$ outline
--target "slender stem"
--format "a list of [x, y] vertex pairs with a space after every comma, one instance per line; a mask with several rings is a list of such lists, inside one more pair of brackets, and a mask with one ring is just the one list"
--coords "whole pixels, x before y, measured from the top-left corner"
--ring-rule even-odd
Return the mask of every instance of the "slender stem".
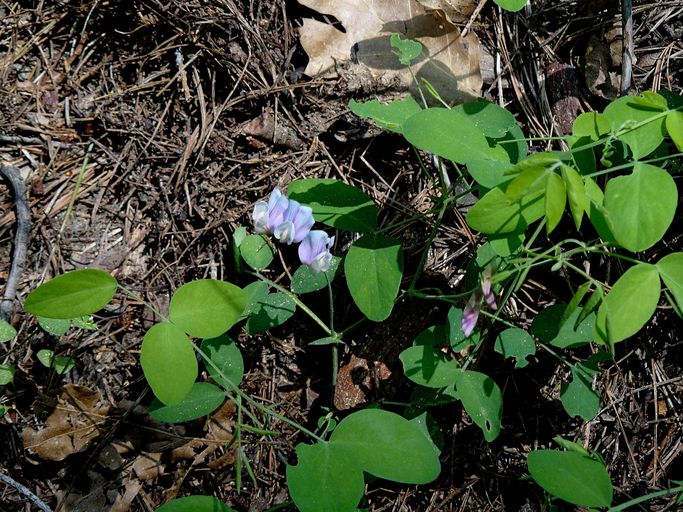
[[678, 487], [671, 488], [660, 491], [654, 492], [631, 500], [614, 507], [609, 508], [606, 512], [620, 512], [645, 501], [659, 497], [665, 496], [669, 494], [679, 493], [683, 492], [683, 485], [679, 485]]
[[140, 302], [153, 312], [160, 318], [165, 322], [170, 320], [168, 318], [153, 306], [146, 301], [138, 294], [136, 292], [125, 287], [118, 283], [118, 288], [136, 301]]
[[[330, 280], [325, 272], [325, 276], [327, 287], [330, 312], [330, 329], [332, 336], [336, 335], [334, 328], [334, 307], [333, 294]], [[333, 388], [336, 387], [338, 374], [338, 345], [334, 342], [331, 346], [332, 364], [332, 384]]]
[[288, 296], [313, 320], [321, 327], [328, 336], [333, 337], [334, 333], [314, 312], [299, 299], [299, 297], [280, 285], [262, 275], [260, 272], [254, 272], [253, 275], [254, 275], [275, 289]]
[[316, 440], [322, 442], [324, 440], [313, 432], [294, 421], [289, 419], [257, 401], [238, 388], [212, 360], [209, 356], [205, 353], [193, 341], [193, 346], [196, 352], [201, 355], [206, 364], [210, 365], [216, 372], [230, 387], [230, 391], [233, 392], [240, 398], [261, 411], [285, 423], [306, 434]]
[[444, 201], [440, 209], [429, 237], [425, 245], [425, 249], [422, 252], [421, 257], [408, 289], [408, 294], [412, 293], [420, 276], [431, 245], [437, 234], [446, 211], [448, 202]]

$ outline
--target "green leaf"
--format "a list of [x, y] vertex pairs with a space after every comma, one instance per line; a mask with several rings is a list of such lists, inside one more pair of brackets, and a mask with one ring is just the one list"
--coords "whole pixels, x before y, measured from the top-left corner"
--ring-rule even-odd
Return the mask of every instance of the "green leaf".
[[422, 109], [413, 97], [407, 97], [406, 99], [394, 100], [384, 105], [375, 99], [364, 103], [359, 103], [351, 99], [348, 105], [349, 109], [356, 115], [362, 118], [370, 118], [379, 126], [385, 129], [402, 134], [403, 125], [406, 120], [411, 116]]
[[268, 286], [264, 281], [257, 280], [244, 287], [244, 291], [247, 297], [246, 305], [239, 320], [245, 319], [257, 312], [260, 308], [261, 301], [265, 299], [269, 292]]
[[219, 336], [225, 332], [237, 322], [246, 305], [246, 293], [240, 288], [228, 282], [210, 279], [202, 279], [187, 283], [179, 288], [171, 298], [169, 310], [169, 320], [193, 337], [203, 338], [211, 338]]
[[252, 335], [262, 333], [270, 329], [281, 325], [294, 315], [296, 308], [296, 304], [293, 298], [281, 292], [271, 293], [258, 300], [258, 304], [252, 314], [247, 321], [246, 328], [247, 334]]
[[528, 0], [494, 0], [495, 3], [507, 11], [516, 12], [520, 11], [526, 4]]
[[222, 404], [225, 398], [225, 393], [217, 387], [209, 383], [203, 382], [195, 382], [189, 392], [182, 401], [169, 405], [165, 405], [156, 398], [149, 407], [149, 414], [158, 421], [168, 423], [179, 423], [196, 419], [210, 414]]
[[532, 334], [538, 338], [541, 342], [561, 348], [575, 348], [590, 343], [593, 339], [593, 331], [595, 320], [595, 314], [590, 315], [577, 325], [576, 322], [583, 308], [576, 307], [572, 313], [563, 321], [567, 305], [563, 304], [556, 304], [543, 309], [534, 319], [530, 329]]
[[158, 508], [157, 507], [156, 512], [236, 512], [216, 498], [209, 496], [189, 496], [169, 501]]
[[54, 369], [57, 374], [61, 375], [71, 370], [75, 365], [75, 361], [72, 357], [64, 356], [54, 356], [54, 351], [47, 349], [38, 350], [37, 358], [45, 367]]
[[91, 269], [85, 269], [68, 272], [56, 277], [40, 286], [28, 295], [23, 308], [32, 315], [48, 318], [69, 319], [81, 316], [89, 315], [98, 311], [110, 302], [116, 292], [117, 282], [110, 274], [99, 270]]
[[591, 284], [590, 281], [581, 285], [577, 290], [569, 303], [564, 310], [564, 311], [560, 320], [560, 324], [564, 324], [569, 318], [578, 308], [581, 302], [590, 288]]
[[398, 356], [403, 365], [404, 373], [408, 378], [417, 384], [428, 387], [437, 388], [442, 388], [454, 383], [457, 373], [460, 371], [458, 362], [443, 353], [432, 345], [416, 345], [406, 349]]
[[675, 300], [679, 310], [683, 309], [683, 253], [677, 252], [663, 257], [657, 262], [656, 267], [664, 283]]
[[560, 167], [564, 184], [565, 184], [570, 208], [577, 231], [580, 227], [583, 216], [588, 207], [588, 201], [586, 195], [584, 183], [578, 172], [573, 168], [564, 164]]
[[491, 159], [486, 160], [472, 160], [467, 162], [467, 168], [469, 173], [477, 183], [486, 188], [492, 189], [511, 180], [512, 178], [506, 175], [506, 171], [512, 168], [512, 164], [501, 160]]
[[13, 382], [16, 371], [16, 367], [14, 365], [0, 364], [0, 386], [4, 386]]
[[465, 164], [469, 161], [487, 159], [491, 158], [491, 150], [485, 136], [469, 118], [453, 109], [435, 108], [429, 108], [416, 113], [406, 120], [403, 126], [403, 136], [412, 144], [421, 149], [461, 164]]
[[577, 170], [583, 175], [589, 175], [597, 171], [597, 167], [595, 150], [592, 139], [590, 137], [586, 136], [577, 137], [572, 135], [567, 135], [565, 138], [570, 147], [572, 159]]
[[353, 454], [334, 443], [322, 442], [314, 445], [299, 444], [296, 448], [297, 458], [297, 466], [288, 465], [286, 471], [286, 478], [290, 495], [300, 512], [355, 512], [358, 504], [364, 493], [365, 486], [363, 473]]
[[239, 248], [241, 256], [248, 265], [257, 271], [265, 269], [272, 262], [274, 255], [273, 249], [263, 235], [257, 234], [253, 234], [244, 238]]
[[353, 243], [346, 256], [344, 266], [347, 284], [355, 303], [364, 314], [371, 320], [379, 322], [386, 319], [391, 313], [401, 282], [403, 266], [403, 252], [400, 242], [394, 238], [376, 234], [364, 236]]
[[[466, 337], [462, 328], [462, 318], [463, 310], [454, 306], [449, 309], [445, 326], [447, 341], [447, 343], [456, 353], [472, 345], [476, 345], [479, 343], [480, 335], [479, 331], [475, 330], [469, 337]], [[415, 342], [417, 344], [417, 338]]]
[[584, 181], [586, 197], [588, 201], [588, 207], [586, 212], [592, 224], [604, 242], [609, 243], [615, 243], [614, 236], [612, 233], [608, 218], [607, 212], [603, 205], [604, 199], [604, 195], [602, 191], [595, 181], [589, 177], [585, 177]]
[[545, 194], [545, 204], [546, 230], [547, 234], [551, 233], [559, 223], [564, 212], [567, 196], [565, 185], [561, 177], [553, 172], [549, 172], [547, 180]]
[[142, 342], [140, 362], [146, 379], [158, 399], [165, 404], [173, 404], [181, 402], [191, 390], [198, 374], [198, 366], [192, 345], [183, 331], [174, 324], [167, 322], [163, 322], [155, 325], [147, 331]]
[[678, 198], [676, 185], [671, 175], [662, 169], [651, 165], [638, 163], [634, 167], [632, 174], [613, 178], [607, 183], [604, 201], [604, 205], [611, 221], [612, 232], [620, 246], [634, 252], [640, 252], [650, 247], [660, 240], [670, 225], [675, 215]]
[[611, 131], [611, 126], [610, 119], [603, 114], [592, 112], [581, 113], [574, 121], [572, 132], [574, 136], [581, 137], [587, 136], [595, 142]]
[[61, 336], [65, 334], [70, 328], [72, 324], [71, 319], [53, 319], [49, 318], [37, 317], [40, 327], [45, 331], [50, 334], [54, 336]]
[[513, 179], [507, 186], [505, 193], [511, 202], [519, 205], [520, 212], [527, 226], [545, 215], [545, 195], [547, 183], [550, 176], [553, 173], [541, 167], [535, 167], [526, 170]]
[[[612, 131], [616, 132], [621, 131], [617, 138], [629, 146], [634, 159], [640, 159], [651, 153], [662, 143], [665, 133], [665, 117], [661, 116], [662, 108], [636, 102], [633, 97], [625, 96], [611, 102], [604, 110], [604, 115], [611, 121]], [[644, 123], [635, 129], [631, 127]]]
[[400, 63], [405, 66], [409, 66], [413, 60], [420, 56], [423, 48], [420, 42], [407, 39], [401, 39], [400, 35], [396, 33], [391, 35], [390, 40], [391, 47], [397, 49]]
[[16, 337], [17, 333], [16, 329], [10, 324], [7, 321], [0, 319], [0, 343], [4, 343], [9, 341]]
[[303, 179], [292, 182], [288, 187], [289, 198], [294, 199], [312, 208], [315, 220], [332, 227], [353, 232], [369, 232], [375, 230], [377, 219], [377, 211], [373, 201], [363, 192], [357, 188], [334, 179]]
[[494, 349], [505, 357], [515, 357], [515, 368], [522, 368], [528, 365], [527, 357], [536, 353], [535, 343], [532, 337], [524, 330], [519, 328], [513, 327], [503, 331], [497, 336]]
[[91, 315], [86, 316], [78, 317], [72, 319], [71, 322], [72, 326], [80, 329], [93, 331], [97, 331], [97, 326], [94, 321]]
[[457, 105], [452, 108], [452, 110], [464, 115], [475, 124], [476, 127], [487, 137], [495, 139], [502, 138], [512, 129], [517, 125], [514, 115], [506, 109], [494, 103], [488, 101], [482, 98], [479, 98], [474, 101]]
[[332, 283], [339, 273], [341, 258], [337, 256], [333, 256], [331, 262], [330, 268], [325, 272], [313, 273], [308, 265], [302, 265], [296, 270], [292, 276], [291, 285], [291, 291], [296, 294], [304, 294], [320, 290], [327, 287], [328, 281]]
[[661, 288], [658, 270], [656, 266], [644, 263], [640, 263], [628, 269], [617, 281], [602, 302], [598, 312], [594, 328], [594, 337], [598, 342], [613, 344], [623, 340], [637, 333], [649, 320], [654, 313], [659, 300]]
[[606, 507], [612, 504], [612, 486], [609, 475], [603, 464], [594, 459], [572, 451], [538, 450], [529, 453], [527, 461], [529, 472], [536, 483], [549, 493], [569, 503], [581, 506], [589, 506]]
[[578, 416], [587, 421], [592, 420], [598, 413], [600, 406], [600, 395], [592, 388], [592, 374], [580, 363], [571, 369], [572, 378], [571, 382], [562, 385], [560, 395], [560, 400], [567, 413], [571, 416]]
[[520, 205], [509, 198], [501, 188], [494, 188], [487, 193], [476, 203], [468, 211], [466, 219], [468, 224], [472, 229], [488, 234], [500, 234], [525, 231], [527, 224], [521, 214], [521, 210]]
[[354, 462], [367, 472], [377, 477], [401, 483], [420, 484], [431, 482], [440, 474], [440, 461], [430, 442], [417, 427], [404, 418], [394, 413], [379, 409], [366, 409], [348, 415], [332, 433], [330, 442], [354, 457]]
[[[213, 380], [224, 388], [229, 390], [239, 386], [242, 380], [244, 373], [244, 363], [243, 358], [239, 349], [235, 343], [226, 333], [216, 338], [203, 340], [201, 347], [201, 351], [209, 358], [204, 360], [205, 365]], [[224, 375], [228, 380], [224, 379]]]
[[456, 377], [456, 388], [458, 397], [462, 402], [464, 409], [472, 419], [482, 430], [485, 440], [489, 442], [493, 441], [499, 434], [502, 412], [502, 394], [498, 386], [493, 379], [482, 373], [463, 369]]
[[666, 117], [666, 127], [669, 135], [679, 152], [683, 152], [683, 112], [679, 111], [670, 111]]
[[527, 156], [528, 152], [528, 145], [525, 138], [526, 137], [519, 125], [515, 124], [504, 137], [495, 139], [494, 141], [496, 145], [502, 147], [508, 155], [509, 161], [516, 164]]

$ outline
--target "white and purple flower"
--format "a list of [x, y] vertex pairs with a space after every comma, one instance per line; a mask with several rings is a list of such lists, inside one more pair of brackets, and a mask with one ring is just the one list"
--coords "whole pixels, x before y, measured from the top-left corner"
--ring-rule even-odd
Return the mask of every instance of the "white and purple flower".
[[299, 245], [298, 252], [301, 263], [307, 265], [315, 274], [329, 270], [332, 260], [332, 256], [329, 250], [334, 243], [335, 236], [329, 237], [325, 231], [319, 230], [311, 230]]
[[267, 201], [261, 200], [256, 203], [252, 215], [255, 233], [270, 233], [282, 243], [288, 244], [301, 242], [309, 232], [314, 223], [311, 207], [301, 205], [298, 201], [289, 199], [281, 193], [279, 189], [275, 188]]

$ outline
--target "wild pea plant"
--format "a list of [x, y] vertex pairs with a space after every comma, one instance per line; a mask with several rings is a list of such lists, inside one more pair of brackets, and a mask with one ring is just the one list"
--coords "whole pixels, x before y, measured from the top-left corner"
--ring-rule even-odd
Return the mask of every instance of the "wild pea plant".
[[[612, 357], [617, 344], [640, 332], [663, 298], [680, 316], [683, 309], [683, 253], [645, 253], [662, 239], [677, 213], [678, 191], [671, 175], [683, 148], [683, 99], [666, 91], [617, 99], [602, 112], [578, 116], [571, 135], [562, 138], [567, 150], [528, 154], [527, 142], [512, 113], [483, 99], [453, 107], [429, 107], [410, 98], [383, 104], [350, 102], [352, 112], [402, 136], [418, 149], [436, 156], [437, 170], [430, 175], [439, 190], [431, 213], [432, 232], [411, 280], [403, 281], [403, 245], [377, 225], [377, 207], [363, 191], [333, 179], [301, 179], [288, 184], [287, 196], [277, 189], [253, 207], [253, 232], [241, 227], [233, 234], [236, 267], [255, 276], [255, 281], [243, 288], [220, 280], [202, 279], [182, 285], [171, 298], [168, 315], [155, 311], [162, 320], [146, 332], [141, 347], [141, 368], [156, 398], [149, 408], [151, 416], [168, 423], [184, 422], [213, 413], [228, 395], [239, 408], [233, 443], [237, 452], [238, 480], [244, 468], [254, 477], [241, 443], [244, 430], [263, 436], [277, 435], [244, 405], [293, 426], [311, 440], [296, 447], [297, 463], [287, 467], [287, 482], [293, 503], [303, 512], [355, 512], [363, 496], [366, 474], [402, 483], [419, 484], [433, 481], [440, 473], [439, 450], [427, 408], [459, 401], [489, 443], [500, 434], [504, 395], [492, 377], [476, 370], [485, 343], [493, 342], [496, 352], [515, 360], [515, 368], [522, 369], [539, 348], [551, 354], [568, 367], [573, 379], [562, 388], [561, 399], [568, 414], [591, 421], [599, 412], [600, 396], [591, 384], [601, 362]], [[424, 331], [400, 355], [406, 377], [417, 385], [408, 409], [401, 414], [373, 407], [353, 412], [338, 422], [328, 414], [314, 433], [239, 390], [245, 367], [238, 347], [226, 333], [242, 322], [249, 336], [285, 323], [298, 309], [313, 319], [321, 334], [309, 344], [330, 345], [333, 383], [338, 365], [337, 349], [355, 325], [335, 327], [332, 286], [341, 286], [341, 274], [356, 306], [367, 320], [378, 322], [389, 318], [397, 301], [407, 298], [441, 301], [452, 305], [443, 322]], [[683, 485], [612, 507], [613, 487], [601, 455], [558, 437], [561, 450], [533, 450], [528, 456], [529, 476], [551, 495], [574, 505], [622, 510], [657, 495], [683, 492]], [[447, 175], [454, 170], [479, 198], [467, 213], [466, 222], [482, 241], [469, 267], [463, 291], [455, 295], [420, 287], [420, 278], [430, 245], [451, 209], [465, 193], [454, 194]], [[25, 301], [26, 311], [42, 318], [42, 326], [57, 322], [67, 326], [102, 309], [118, 293], [140, 299], [104, 271], [80, 270], [61, 275], [34, 290]], [[542, 266], [574, 275], [580, 282], [570, 303], [547, 306], [526, 330], [503, 316], [508, 299], [523, 285], [530, 270]], [[263, 275], [283, 246], [295, 244], [301, 262], [287, 287]], [[213, 497], [193, 496], [170, 502], [158, 509], [165, 512], [231, 510]], [[330, 321], [323, 320], [304, 302], [307, 292], [329, 289]], [[315, 222], [358, 236], [345, 254], [333, 255], [335, 237], [314, 227]], [[596, 255], [611, 263], [614, 278], [605, 281], [588, 271], [581, 263]], [[421, 46], [391, 38], [405, 65], [420, 55]], [[553, 233], [566, 216], [574, 225], [576, 237], [556, 240]], [[595, 354], [584, 361], [563, 355], [592, 343]], [[199, 382], [198, 355], [210, 378]], [[429, 84], [421, 84], [437, 101], [439, 97]], [[57, 357], [48, 362], [59, 371]]]

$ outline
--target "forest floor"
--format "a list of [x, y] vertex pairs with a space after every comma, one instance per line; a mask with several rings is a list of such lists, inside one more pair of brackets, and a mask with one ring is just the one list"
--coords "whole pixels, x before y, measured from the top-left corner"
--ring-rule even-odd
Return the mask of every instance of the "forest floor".
[[[408, 142], [352, 115], [347, 102], [401, 96], [395, 85], [358, 79], [343, 62], [333, 75], [309, 77], [303, 73], [309, 59], [298, 40], [303, 18], [336, 21], [292, 0], [148, 0], [0, 2], [0, 165], [17, 167], [25, 184], [31, 215], [27, 261], [18, 286], [19, 303], [40, 283], [71, 269], [101, 268], [163, 312], [174, 289], [195, 278], [214, 277], [245, 285], [254, 277], [235, 273], [231, 235], [238, 226], [250, 226], [253, 203], [297, 178], [331, 177], [359, 187], [377, 201], [381, 226], [429, 210], [432, 191]], [[94, 512], [150, 511], [174, 497], [196, 494], [215, 495], [239, 512], [262, 512], [289, 501], [284, 468], [296, 462], [294, 446], [306, 439], [287, 424], [271, 420], [277, 438], [245, 433], [240, 447], [251, 462], [254, 478], [236, 467], [233, 449], [224, 452], [202, 420], [174, 428], [151, 421], [146, 408], [152, 399], [139, 364], [140, 342], [154, 319], [141, 304], [121, 299], [96, 316], [97, 331], [75, 329], [58, 339], [44, 331], [17, 305], [10, 320], [20, 335], [0, 347], [1, 363], [17, 366], [13, 384], [0, 388], [0, 471], [28, 487], [54, 510]], [[551, 446], [554, 434], [586, 444], [604, 456], [620, 501], [665, 488], [683, 477], [683, 324], [671, 309], [661, 308], [642, 334], [620, 345], [614, 363], [596, 379], [602, 407], [597, 419], [587, 423], [568, 416], [557, 399], [567, 370], [542, 351], [520, 372], [491, 351], [483, 366], [504, 391], [504, 415], [501, 436], [489, 444], [459, 406], [452, 404], [432, 411], [445, 437], [440, 478], [425, 486], [405, 486], [378, 481], [368, 484], [366, 506], [371, 511], [547, 511], [542, 490], [524, 478], [528, 451]], [[476, 93], [511, 110], [529, 138], [561, 135], [578, 111], [602, 110], [620, 87], [621, 30], [618, 2], [531, 1], [527, 9], [513, 15], [486, 1], [468, 28], [480, 41], [483, 84]], [[444, 320], [447, 308], [436, 303], [400, 303], [389, 322], [362, 325], [342, 352], [339, 385], [330, 388], [329, 348], [306, 346], [320, 334], [302, 314], [261, 336], [234, 333], [245, 360], [244, 391], [272, 405], [281, 414], [310, 427], [334, 405], [340, 415], [380, 398], [406, 401], [412, 385], [401, 378], [392, 379], [391, 389], [360, 385], [350, 377], [354, 367], [377, 360], [399, 376], [398, 354], [425, 328]], [[632, 91], [683, 90], [683, 1], [635, 2], [634, 7], [634, 56]], [[481, 240], [469, 231], [458, 209], [449, 213], [430, 250], [423, 279], [425, 285], [456, 291], [465, 267]], [[567, 287], [549, 273], [533, 273], [505, 313], [522, 327], [544, 306], [567, 297]], [[16, 228], [14, 202], [9, 185], [0, 181], [0, 290], [8, 277]], [[391, 232], [402, 241], [408, 268], [417, 261], [429, 235], [430, 223], [417, 218]], [[75, 367], [61, 376], [45, 367], [35, 357], [44, 348], [75, 358]], [[0, 511], [37, 510], [12, 486], [1, 484]], [[360, 314], [341, 294], [337, 322], [351, 324]], [[231, 433], [234, 408], [227, 404], [212, 419]], [[669, 250], [681, 250], [680, 219], [665, 239]], [[673, 510], [669, 496], [646, 504], [641, 510]], [[535, 150], [559, 146], [538, 140]], [[350, 240], [339, 239], [337, 252]]]

